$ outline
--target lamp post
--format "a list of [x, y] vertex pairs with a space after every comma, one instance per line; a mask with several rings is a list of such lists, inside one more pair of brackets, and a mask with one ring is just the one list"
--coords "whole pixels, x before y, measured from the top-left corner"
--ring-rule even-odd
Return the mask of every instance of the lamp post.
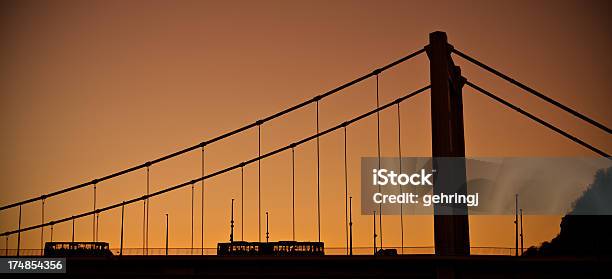
[[374, 255], [376, 255], [376, 249], [377, 251], [376, 242], [377, 235], [376, 232], [376, 212], [374, 209], [373, 214], [373, 243]]
[[121, 208], [121, 234], [120, 239], [121, 237], [120, 244], [120, 256], [122, 256], [123, 248], [124, 224], [124, 209], [125, 201], [124, 201]]
[[231, 199], [231, 213], [230, 230], [230, 242], [233, 242], [234, 228], [234, 199]]
[[268, 219], [268, 212], [266, 212], [266, 242], [269, 242], [269, 234]]
[[349, 200], [349, 253], [352, 257], [353, 253], [353, 249], [352, 230], [352, 197], [350, 197]]
[[520, 209], [520, 245], [521, 255], [522, 255], [524, 250], [523, 249], [524, 246], [522, 245], [524, 244], [523, 239], [523, 211], [524, 210]]
[[518, 216], [519, 212], [518, 211], [518, 194], [515, 194], [515, 218], [514, 222], [515, 226], [515, 256], [519, 256], [519, 231]]
[[166, 238], [165, 253], [167, 257], [168, 253], [168, 241], [169, 237], [168, 236], [169, 228], [168, 230], [169, 226], [169, 218], [167, 213], [165, 214], [166, 216]]

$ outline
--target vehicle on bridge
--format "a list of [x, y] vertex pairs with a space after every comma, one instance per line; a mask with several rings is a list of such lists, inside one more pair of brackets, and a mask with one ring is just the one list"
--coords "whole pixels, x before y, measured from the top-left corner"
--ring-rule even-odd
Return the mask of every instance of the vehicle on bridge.
[[113, 256], [113, 255], [109, 248], [109, 244], [105, 242], [46, 242], [44, 250], [44, 256], [51, 257], [71, 257], [94, 256]]
[[324, 242], [306, 242], [290, 241], [268, 242], [257, 242], [235, 241], [234, 242], [222, 243], [218, 243], [217, 251], [217, 255], [222, 256], [319, 256], [324, 255]]
[[375, 255], [378, 256], [397, 256], [398, 254], [396, 249], [379, 249], [376, 253]]

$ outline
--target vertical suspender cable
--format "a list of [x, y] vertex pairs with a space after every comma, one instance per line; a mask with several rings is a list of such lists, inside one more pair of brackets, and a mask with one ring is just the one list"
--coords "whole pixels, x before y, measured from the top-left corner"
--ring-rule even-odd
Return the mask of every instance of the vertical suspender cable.
[[165, 255], [168, 256], [169, 244], [169, 216], [167, 212], [166, 215], [166, 229], [165, 246]]
[[53, 242], [53, 230], [54, 232], [53, 224], [51, 224], [50, 231], [50, 242]]
[[[94, 240], [95, 242], [96, 236], [96, 218], [95, 214], [91, 216], [93, 217], [92, 224], [92, 237]], [[95, 212], [96, 208], [96, 194], [97, 186], [95, 182], [93, 185], [93, 209]]]
[[373, 255], [376, 255], [377, 250], [376, 243], [377, 234], [376, 233], [376, 210], [374, 210], [373, 213], [373, 248], [374, 252]]
[[73, 215], [72, 218], [72, 236], [71, 240], [74, 244], [75, 238], [75, 219]]
[[521, 253], [520, 254], [522, 255], [524, 251], [523, 246], [524, 242], [523, 233], [523, 211], [524, 210], [520, 209], [520, 249]]
[[9, 239], [9, 235], [6, 235], [5, 238], [5, 256], [9, 257], [8, 256], [8, 249]]
[[[41, 220], [42, 220], [41, 224], [44, 224], [45, 222], [45, 198], [44, 198], [40, 201], [42, 202], [41, 207]], [[41, 227], [41, 256], [43, 255], [44, 247], [44, 227]]]
[[[18, 233], [17, 246], [17, 256], [21, 255], [20, 254], [20, 239], [21, 232]], [[21, 223], [22, 215], [21, 204], [19, 207], [19, 214], [18, 229], [21, 230]]]
[[353, 223], [352, 222], [352, 196], [350, 196], [349, 199], [349, 255], [352, 256], [353, 254], [353, 242], [352, 231], [353, 233], [352, 227]]
[[319, 102], [317, 99], [316, 104], [316, 130], [317, 134], [316, 141], [317, 166], [317, 213], [318, 235], [318, 240], [320, 243], [321, 239], [321, 232], [320, 209], [320, 161], [319, 138]]
[[[397, 112], [398, 134], [398, 146], [399, 168], [399, 172], [401, 175], [402, 171], [402, 162], [401, 141], [401, 123], [400, 104], [398, 101], [397, 106]], [[400, 203], [400, 220], [401, 242], [401, 253], [404, 254], [404, 230], [403, 209], [403, 205], [404, 204]], [[399, 185], [400, 193], [401, 196], [403, 193], [403, 189], [401, 185]]]
[[261, 123], [258, 123], [258, 222], [259, 226], [258, 233], [258, 241], [261, 242], [261, 161], [259, 157], [261, 157]]
[[143, 255], [145, 255], [146, 251], [146, 199], [143, 199], [143, 235], [142, 239], [143, 243], [142, 244]]
[[[380, 112], [378, 111], [376, 112], [377, 120], [377, 145], [378, 165], [378, 169], [382, 168], [381, 167], [381, 159], [380, 136]], [[383, 249], [383, 231], [382, 226], [383, 228], [382, 221], [382, 203], [380, 203], [379, 206], [379, 220], [380, 242], [380, 248]], [[379, 107], [379, 76], [380, 75], [376, 74], [376, 104], [377, 110]], [[380, 194], [381, 191], [381, 187], [382, 186], [378, 185], [378, 190]]]
[[269, 215], [267, 211], [266, 212], [266, 243], [270, 242], [269, 241], [269, 229], [268, 225], [269, 225], [268, 221], [269, 221], [268, 219]]
[[121, 207], [121, 225], [120, 242], [120, 254], [122, 257], [123, 253], [124, 233], [124, 210], [125, 200]]
[[349, 223], [348, 216], [348, 178], [347, 157], [347, 135], [346, 124], [344, 127], [344, 167], [345, 189], [345, 224], [346, 244], [347, 254], [349, 254], [350, 253], [349, 248], [349, 240], [348, 225], [349, 227], [348, 221]]
[[244, 165], [242, 165], [241, 168], [241, 240], [244, 241]]
[[232, 197], [231, 202], [231, 206], [230, 231], [230, 243], [233, 242], [234, 242], [234, 200]]
[[193, 182], [191, 185], [191, 245], [190, 254], [194, 255], [193, 254], [194, 244], [194, 192], [195, 190]]
[[96, 224], [95, 241], [98, 242], [99, 240], [99, 213], [96, 213]]
[[148, 195], [149, 195], [150, 191], [150, 169], [148, 165], [146, 169], [147, 181], [147, 189], [146, 208], [146, 249], [145, 251], [148, 256], [148, 250], [149, 244], [148, 246], [149, 224], [149, 207], [150, 203]]
[[518, 194], [515, 194], [515, 218], [514, 222], [515, 226], [515, 256], [519, 256], [518, 248], [519, 246], [519, 232], [518, 225], [519, 227], [518, 220]]
[[[204, 238], [204, 196], [205, 192], [204, 183], [204, 179], [202, 179], [201, 184], [201, 237], [201, 253], [203, 256], [205, 251]], [[204, 177], [205, 175], [205, 170], [204, 166], [205, 160], [205, 151], [204, 144], [202, 144], [201, 151], [201, 176]]]
[[292, 161], [292, 240], [295, 241], [295, 152], [294, 147], [291, 147]]
[[[145, 196], [128, 201], [130, 204], [138, 202], [140, 200], [146, 201], [148, 199], [152, 196], [157, 196], [176, 189], [181, 188], [187, 185], [187, 183], [183, 183], [169, 188], [162, 191], [158, 191], [153, 193], [152, 195], [149, 193]], [[268, 153], [263, 157], [260, 155], [256, 158], [249, 161], [249, 164], [255, 160], [260, 160], [266, 157], [272, 156], [277, 153], [287, 149], [289, 147], [287, 146]], [[215, 176], [226, 172], [234, 169], [239, 166], [232, 166], [214, 173], [209, 176]], [[321, 132], [316, 132], [318, 133], [314, 136], [318, 139], [322, 134], [326, 134], [339, 128], [341, 128], [338, 126], [325, 130], [321, 135]], [[399, 99], [394, 102], [398, 102], [410, 97], [429, 88], [429, 86]], [[372, 111], [353, 119], [352, 119], [350, 123], [357, 121], [366, 117], [372, 114]], [[261, 153], [261, 128], [260, 124], [258, 125], [259, 129], [259, 153]], [[317, 110], [316, 108], [317, 116], [317, 130], [319, 130], [319, 117], [318, 100], [317, 102]], [[304, 143], [313, 139], [312, 136], [302, 140], [297, 143], [299, 144]], [[115, 204], [101, 210], [104, 211], [114, 208], [119, 205]], [[96, 212], [90, 212], [86, 213], [78, 214], [78, 217], [82, 217]], [[382, 107], [383, 109], [391, 106], [393, 102]], [[320, 160], [318, 160], [317, 169], [320, 170]], [[35, 227], [28, 227], [24, 231], [37, 228]], [[61, 219], [56, 222], [62, 222], [67, 221], [67, 219]], [[320, 171], [318, 171], [318, 176], [318, 180], [320, 180]], [[149, 168], [147, 165], [147, 173], [149, 173]], [[21, 233], [21, 228], [17, 232]], [[16, 233], [14, 232], [4, 232], [7, 233]], [[379, 107], [376, 112], [381, 108]], [[319, 189], [321, 187], [316, 187]], [[317, 196], [320, 198], [320, 195]], [[146, 206], [145, 211], [146, 213]], [[74, 219], [73, 222], [74, 225]]]

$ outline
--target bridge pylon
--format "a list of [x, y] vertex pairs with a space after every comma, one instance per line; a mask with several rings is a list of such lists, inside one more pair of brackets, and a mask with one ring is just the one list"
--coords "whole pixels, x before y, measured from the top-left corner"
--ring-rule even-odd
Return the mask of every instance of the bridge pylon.
[[[429, 34], [429, 44], [425, 49], [430, 60], [431, 101], [432, 149], [434, 176], [434, 194], [449, 193], [467, 194], [465, 166], [465, 149], [462, 100], [462, 88], [466, 80], [461, 75], [460, 68], [455, 65], [450, 55], [453, 46], [448, 44], [446, 33], [437, 31]], [[436, 255], [470, 255], [469, 227], [467, 209], [466, 205], [446, 206], [435, 205], [434, 210], [434, 231], [435, 251]], [[449, 160], [439, 160], [446, 157], [458, 157], [449, 164]]]

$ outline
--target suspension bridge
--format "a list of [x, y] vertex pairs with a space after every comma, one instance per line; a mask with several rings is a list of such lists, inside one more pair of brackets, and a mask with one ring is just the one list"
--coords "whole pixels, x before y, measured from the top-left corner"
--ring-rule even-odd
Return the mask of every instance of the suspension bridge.
[[[612, 131], [607, 126], [563, 104], [469, 55], [449, 44], [445, 32], [435, 32], [430, 34], [428, 45], [384, 66], [324, 93], [244, 126], [178, 151], [96, 179], [49, 193], [10, 204], [0, 206], [0, 213], [19, 208], [19, 219], [15, 221], [15, 228], [0, 233], [6, 242], [5, 256], [30, 256], [35, 254], [25, 252], [21, 247], [21, 234], [28, 231], [41, 230], [41, 254], [44, 243], [44, 230], [50, 230], [53, 242], [53, 225], [72, 222], [72, 241], [74, 241], [74, 220], [92, 218], [92, 241], [98, 241], [99, 215], [105, 211], [122, 210], [121, 243], [115, 254], [132, 254], [123, 245], [123, 210], [126, 205], [143, 203], [143, 255], [158, 255], [164, 252], [149, 249], [149, 199], [181, 189], [191, 187], [192, 237], [192, 247], [187, 254], [193, 254], [193, 250], [199, 250], [199, 255], [205, 255], [204, 240], [205, 236], [204, 207], [206, 200], [203, 190], [201, 197], [201, 248], [193, 247], [194, 229], [194, 187], [207, 187], [206, 180], [235, 171], [240, 171], [242, 184], [240, 199], [244, 199], [244, 167], [257, 164], [258, 178], [257, 204], [258, 208], [258, 241], [261, 242], [265, 227], [261, 203], [261, 161], [284, 152], [291, 152], [292, 164], [292, 232], [295, 239], [295, 148], [313, 141], [316, 145], [317, 180], [316, 188], [317, 241], [321, 242], [320, 159], [320, 138], [331, 133], [344, 133], [345, 221], [347, 247], [343, 247], [337, 254], [351, 253], [348, 247], [353, 245], [349, 235], [351, 223], [350, 197], [348, 193], [348, 179], [346, 148], [346, 131], [348, 127], [367, 118], [377, 117], [377, 152], [380, 164], [381, 151], [380, 132], [380, 111], [397, 109], [397, 131], [402, 129], [400, 118], [401, 105], [410, 101], [412, 97], [429, 92], [431, 98], [432, 142], [432, 157], [465, 157], [463, 106], [463, 89], [466, 85], [472, 92], [484, 95], [494, 102], [506, 107], [596, 154], [606, 158], [611, 157], [605, 151], [500, 97], [491, 89], [484, 88], [461, 75], [460, 67], [455, 64], [454, 57], [475, 65], [484, 71], [517, 87], [527, 94], [531, 95], [564, 111], [609, 135]], [[468, 215], [434, 215], [434, 247], [403, 247], [403, 218], [401, 250], [407, 253], [421, 254], [434, 253], [440, 256], [468, 255], [495, 248], [470, 246]], [[376, 79], [376, 108], [344, 121], [322, 131], [319, 126], [319, 104], [329, 97], [369, 79]], [[421, 55], [428, 55], [430, 63], [430, 84], [412, 90], [407, 94], [385, 104], [379, 103], [379, 76], [384, 72]], [[316, 111], [316, 133], [262, 154], [261, 128], [267, 123], [313, 105]], [[206, 148], [249, 130], [256, 130], [258, 137], [258, 156], [251, 158], [246, 158], [240, 163], [210, 172], [205, 168]], [[150, 192], [150, 168], [162, 162], [190, 153], [201, 154], [201, 176], [175, 185], [169, 185], [158, 191]], [[142, 170], [146, 172], [146, 194], [103, 207], [97, 205], [97, 190], [103, 190], [103, 182], [131, 173]], [[66, 194], [83, 188], [91, 188], [93, 192], [91, 210], [76, 215], [50, 220], [45, 219], [45, 202], [50, 199], [61, 199]], [[39, 203], [42, 217], [38, 225], [22, 226], [22, 206], [29, 205]], [[389, 247], [383, 245], [383, 215], [378, 214], [378, 227], [374, 232], [374, 247]], [[494, 254], [513, 254], [512, 248], [499, 248]], [[9, 240], [14, 240], [16, 249], [9, 250]], [[372, 254], [368, 247], [362, 254]], [[403, 156], [400, 145], [398, 157]]]

